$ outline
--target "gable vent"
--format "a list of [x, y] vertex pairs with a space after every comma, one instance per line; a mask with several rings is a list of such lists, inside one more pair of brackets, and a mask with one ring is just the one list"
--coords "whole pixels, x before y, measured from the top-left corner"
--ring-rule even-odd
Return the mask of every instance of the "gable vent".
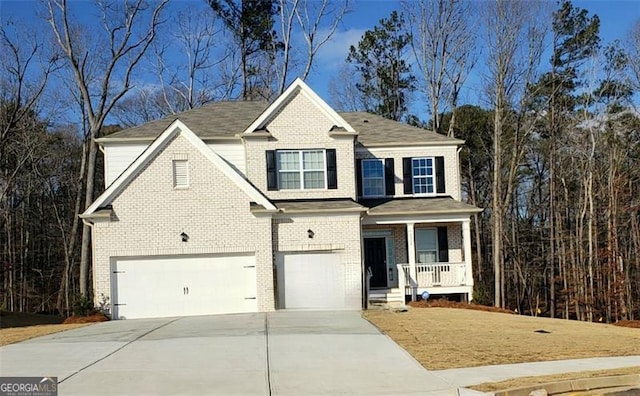
[[173, 182], [174, 188], [189, 188], [189, 167], [188, 160], [173, 160]]

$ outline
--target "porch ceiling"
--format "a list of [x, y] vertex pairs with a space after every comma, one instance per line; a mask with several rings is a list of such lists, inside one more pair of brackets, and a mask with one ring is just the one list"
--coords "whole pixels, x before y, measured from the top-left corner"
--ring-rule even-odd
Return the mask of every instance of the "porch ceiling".
[[483, 209], [455, 200], [450, 197], [432, 197], [416, 198], [413, 197], [409, 198], [386, 199], [370, 200], [364, 200], [359, 203], [369, 208], [367, 212], [368, 216], [393, 216], [416, 215], [430, 215], [471, 214], [481, 212]]

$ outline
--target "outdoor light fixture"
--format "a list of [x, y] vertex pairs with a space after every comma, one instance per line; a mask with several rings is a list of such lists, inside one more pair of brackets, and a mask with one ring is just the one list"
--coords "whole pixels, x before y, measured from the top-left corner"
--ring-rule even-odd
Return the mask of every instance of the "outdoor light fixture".
[[189, 239], [189, 235], [184, 232], [183, 231], [180, 235], [182, 240], [182, 242], [188, 242]]
[[307, 230], [308, 236], [308, 238], [314, 238], [315, 233], [310, 229]]

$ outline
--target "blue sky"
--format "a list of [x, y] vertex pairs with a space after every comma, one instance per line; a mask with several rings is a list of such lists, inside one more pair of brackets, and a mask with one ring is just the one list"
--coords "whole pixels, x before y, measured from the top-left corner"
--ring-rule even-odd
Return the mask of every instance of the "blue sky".
[[[355, 0], [352, 6], [352, 11], [346, 15], [333, 40], [324, 47], [318, 57], [315, 70], [308, 80], [309, 85], [324, 98], [329, 101], [328, 85], [330, 80], [335, 74], [339, 66], [344, 63], [349, 46], [356, 43], [360, 37], [365, 31], [374, 27], [380, 19], [388, 16], [392, 10], [401, 8], [398, 1], [386, 0]], [[574, 5], [585, 8], [592, 14], [597, 14], [601, 21], [601, 38], [603, 44], [609, 43], [616, 39], [623, 39], [632, 26], [640, 17], [640, 0], [611, 1], [595, 0], [574, 1]], [[34, 0], [0, 0], [0, 19], [4, 22], [9, 18], [19, 21], [30, 26], [48, 28], [42, 20], [37, 15], [36, 10], [39, 4]], [[481, 91], [480, 82], [480, 70], [475, 70], [469, 80], [466, 89], [462, 94], [462, 102], [473, 102], [477, 100], [477, 92]], [[188, 7], [206, 7], [204, 0], [176, 0], [171, 6], [173, 10]], [[87, 10], [88, 0], [70, 0], [70, 4], [80, 15]]]

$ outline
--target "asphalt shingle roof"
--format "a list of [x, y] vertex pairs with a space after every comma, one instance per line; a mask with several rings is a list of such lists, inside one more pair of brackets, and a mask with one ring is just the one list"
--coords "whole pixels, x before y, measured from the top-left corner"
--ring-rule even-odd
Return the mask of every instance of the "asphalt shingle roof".
[[179, 119], [193, 131], [200, 138], [232, 137], [243, 132], [270, 104], [265, 101], [240, 101], [234, 102], [228, 101], [207, 104], [199, 108], [190, 110], [155, 121], [108, 135], [106, 139], [127, 138], [145, 138], [154, 139], [162, 133], [175, 119]]
[[397, 215], [412, 214], [410, 215], [425, 214], [456, 213], [472, 213], [481, 212], [482, 209], [453, 199], [450, 197], [427, 197], [425, 198], [406, 198], [392, 199], [370, 200], [364, 200], [360, 202], [363, 205], [369, 207], [368, 215], [372, 216], [381, 215]]
[[315, 213], [325, 211], [364, 211], [366, 208], [350, 199], [327, 199], [323, 200], [320, 199], [316, 200], [277, 200], [273, 202], [276, 207], [286, 213], [297, 212], [310, 212]]
[[[154, 139], [162, 133], [175, 119], [179, 119], [202, 139], [213, 138], [231, 138], [243, 132], [268, 107], [269, 103], [265, 101], [228, 101], [212, 103], [168, 117], [114, 133], [103, 138], [104, 140], [119, 139]], [[434, 132], [386, 119], [380, 116], [364, 112], [345, 112], [339, 113], [358, 133], [358, 142], [364, 146], [405, 145], [434, 144], [462, 144], [463, 141], [438, 134]]]
[[462, 140], [451, 138], [431, 131], [390, 120], [380, 116], [365, 112], [347, 112], [343, 113], [339, 113], [358, 133], [358, 140], [362, 145], [367, 147], [379, 145], [392, 145], [396, 144], [400, 145], [415, 144], [463, 144]]

